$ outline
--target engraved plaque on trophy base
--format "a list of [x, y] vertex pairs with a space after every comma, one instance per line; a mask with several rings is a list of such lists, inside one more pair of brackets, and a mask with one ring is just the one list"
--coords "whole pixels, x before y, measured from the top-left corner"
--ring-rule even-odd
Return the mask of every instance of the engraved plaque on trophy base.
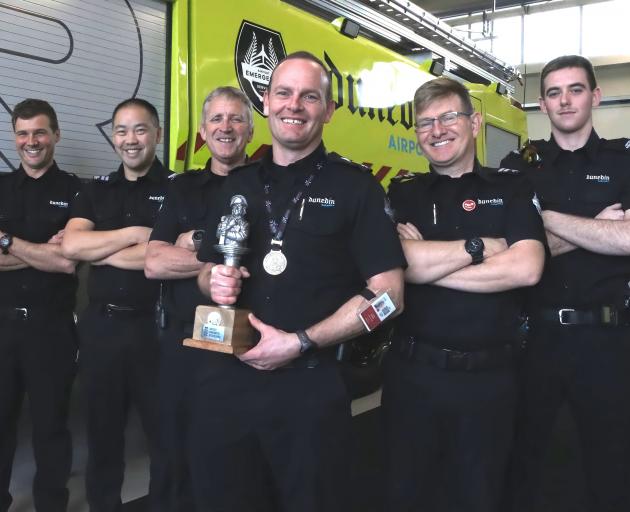
[[196, 308], [193, 334], [193, 338], [188, 338], [183, 341], [184, 345], [191, 347], [231, 354], [242, 354], [254, 346], [254, 330], [247, 318], [250, 311], [229, 307], [207, 306], [201, 305]]

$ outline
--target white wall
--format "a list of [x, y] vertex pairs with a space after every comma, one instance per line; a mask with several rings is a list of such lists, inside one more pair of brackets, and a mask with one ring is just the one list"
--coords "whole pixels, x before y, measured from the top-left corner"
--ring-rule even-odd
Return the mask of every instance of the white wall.
[[[601, 137], [607, 138], [630, 137], [630, 104], [602, 106], [594, 110], [593, 116], [595, 129]], [[630, 100], [630, 63], [597, 65], [595, 60], [595, 70], [599, 85], [602, 90], [603, 100], [623, 98]], [[525, 86], [517, 88], [515, 95], [517, 99], [525, 104], [537, 103], [539, 94], [540, 66], [536, 66], [536, 71], [525, 76]], [[548, 138], [550, 129], [547, 116], [537, 110], [528, 112], [528, 126], [529, 134], [532, 139]]]

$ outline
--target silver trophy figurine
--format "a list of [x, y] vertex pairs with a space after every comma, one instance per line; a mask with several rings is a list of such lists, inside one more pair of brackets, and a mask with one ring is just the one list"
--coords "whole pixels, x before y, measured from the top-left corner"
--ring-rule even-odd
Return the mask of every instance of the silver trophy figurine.
[[246, 200], [242, 195], [235, 195], [230, 199], [231, 214], [222, 216], [217, 228], [216, 235], [219, 241], [214, 245], [214, 249], [218, 252], [224, 255], [224, 264], [227, 266], [240, 267], [240, 257], [250, 252], [246, 246], [246, 242], [249, 235], [249, 224], [244, 218], [248, 204]]
[[[254, 345], [253, 329], [249, 323], [248, 317], [249, 311], [226, 305], [212, 306], [201, 305], [196, 308], [193, 337], [185, 340], [184, 345], [210, 350], [234, 354], [238, 354], [246, 351]], [[251, 250], [245, 246], [249, 233], [249, 224], [244, 218], [247, 207], [247, 200], [241, 195], [235, 195], [230, 199], [231, 214], [222, 216], [217, 228], [216, 235], [219, 242], [213, 246], [215, 250], [224, 255], [224, 262], [225, 266], [240, 267], [240, 258]]]

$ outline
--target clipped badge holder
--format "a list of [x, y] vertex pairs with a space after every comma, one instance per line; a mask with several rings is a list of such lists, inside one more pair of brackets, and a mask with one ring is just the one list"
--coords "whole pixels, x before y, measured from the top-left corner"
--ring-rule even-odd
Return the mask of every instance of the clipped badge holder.
[[382, 323], [396, 311], [396, 306], [389, 295], [388, 291], [378, 292], [372, 300], [367, 301], [367, 304], [359, 308], [358, 315], [369, 333], [378, 327]]

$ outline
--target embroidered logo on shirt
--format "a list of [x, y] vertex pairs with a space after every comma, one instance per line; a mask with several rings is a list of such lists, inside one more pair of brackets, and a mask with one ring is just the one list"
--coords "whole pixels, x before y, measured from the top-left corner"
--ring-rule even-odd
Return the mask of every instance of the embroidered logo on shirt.
[[586, 180], [589, 181], [595, 181], [599, 183], [609, 183], [611, 178], [607, 175], [601, 174], [597, 175], [587, 174], [586, 176]]
[[477, 204], [481, 206], [500, 206], [504, 205], [503, 198], [491, 198], [489, 199], [479, 199], [477, 200]]
[[334, 207], [335, 205], [335, 200], [331, 198], [320, 198], [308, 196], [308, 203], [313, 203], [318, 204], [324, 207]]
[[468, 212], [473, 211], [476, 207], [476, 203], [473, 199], [468, 199], [463, 201], [462, 206], [463, 209]]
[[148, 199], [152, 201], [154, 201], [163, 202], [164, 198], [164, 196], [162, 195], [158, 196], [149, 196]]
[[49, 203], [50, 205], [59, 207], [64, 208], [68, 208], [69, 204], [68, 202], [62, 201], [58, 201], [50, 200]]

